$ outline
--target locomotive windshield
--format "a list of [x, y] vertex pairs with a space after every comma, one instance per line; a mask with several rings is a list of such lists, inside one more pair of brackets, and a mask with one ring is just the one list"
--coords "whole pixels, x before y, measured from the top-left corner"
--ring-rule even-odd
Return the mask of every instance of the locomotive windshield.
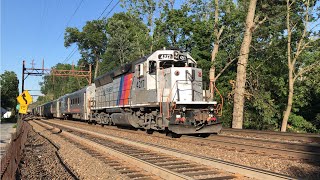
[[176, 61], [168, 60], [166, 61], [161, 61], [160, 63], [160, 67], [162, 67], [164, 69], [172, 67], [185, 67], [187, 66], [185, 61]]
[[195, 67], [195, 64], [191, 62], [187, 63], [186, 61], [177, 61], [167, 60], [165, 61], [160, 61], [160, 67], [164, 69], [172, 67]]

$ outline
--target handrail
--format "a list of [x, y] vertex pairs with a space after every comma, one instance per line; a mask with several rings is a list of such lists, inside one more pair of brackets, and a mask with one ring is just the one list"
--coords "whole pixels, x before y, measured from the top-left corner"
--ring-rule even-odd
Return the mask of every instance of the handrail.
[[[221, 100], [221, 104], [218, 104], [216, 108], [214, 109], [216, 113], [218, 116], [222, 116], [223, 112], [223, 104], [224, 102], [222, 94], [220, 92], [216, 86], [214, 82], [214, 88], [212, 91], [213, 91], [213, 95], [214, 93], [214, 89], [216, 90], [219, 95]], [[219, 112], [220, 110], [220, 114]]]

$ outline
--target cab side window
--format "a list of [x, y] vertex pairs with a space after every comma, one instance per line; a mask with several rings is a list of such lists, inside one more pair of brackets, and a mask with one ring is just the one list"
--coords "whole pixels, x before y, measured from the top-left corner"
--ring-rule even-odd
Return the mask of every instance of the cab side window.
[[138, 77], [142, 77], [144, 73], [143, 71], [144, 67], [143, 64], [140, 64], [136, 65], [137, 78]]
[[156, 61], [149, 61], [149, 74], [152, 75], [156, 74], [156, 67], [157, 69], [156, 65]]

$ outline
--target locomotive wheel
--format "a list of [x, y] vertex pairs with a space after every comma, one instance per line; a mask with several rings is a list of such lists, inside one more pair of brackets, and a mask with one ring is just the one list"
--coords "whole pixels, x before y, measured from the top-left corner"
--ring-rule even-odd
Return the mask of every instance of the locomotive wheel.
[[166, 136], [168, 136], [172, 138], [179, 138], [183, 135], [180, 134], [177, 134], [173, 132], [168, 132], [167, 131]]
[[199, 137], [206, 138], [210, 136], [210, 134], [208, 133], [202, 133], [204, 134], [199, 134]]
[[106, 120], [106, 114], [102, 112], [102, 114], [101, 112], [98, 116], [100, 121], [100, 124], [103, 128], [104, 126], [104, 125], [106, 122], [105, 118]]
[[152, 129], [147, 129], [146, 132], [148, 134], [153, 134], [154, 130]]

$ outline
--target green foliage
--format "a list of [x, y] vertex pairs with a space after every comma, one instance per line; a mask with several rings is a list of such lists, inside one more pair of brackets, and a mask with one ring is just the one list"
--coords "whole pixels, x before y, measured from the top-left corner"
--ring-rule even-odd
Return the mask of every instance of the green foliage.
[[17, 103], [16, 99], [19, 94], [19, 88], [18, 90], [19, 81], [16, 74], [12, 71], [5, 71], [4, 73], [0, 75], [0, 79], [1, 97], [1, 107], [10, 109], [11, 110], [15, 110]]
[[107, 20], [106, 30], [107, 36], [109, 40], [108, 43], [108, 47], [106, 52], [103, 57], [105, 63], [116, 62], [115, 64], [119, 66], [128, 62], [135, 60], [140, 57], [144, 56], [146, 52], [149, 48], [151, 44], [151, 39], [148, 33], [147, 26], [143, 24], [141, 20], [133, 15], [128, 13], [117, 13]]
[[[49, 75], [43, 77], [43, 82], [40, 83], [41, 89], [41, 93], [45, 95], [46, 96], [40, 96], [37, 101], [39, 104], [56, 99], [61, 96], [75, 91], [78, 90], [87, 85], [88, 82], [84, 79], [83, 78], [69, 77], [54, 77]], [[72, 69], [72, 65], [68, 64], [60, 64], [60, 63], [53, 67], [54, 68], [58, 70], [70, 70]], [[74, 69], [79, 71], [81, 67], [75, 65]]]
[[[94, 20], [92, 21], [88, 21], [84, 27], [82, 28], [82, 32], [77, 28], [68, 27], [66, 28], [65, 37], [65, 44], [64, 42], [65, 47], [68, 47], [72, 45], [70, 44], [76, 43], [80, 52], [82, 56], [82, 61], [84, 61], [87, 65], [88, 63], [94, 65], [98, 62], [99, 62], [101, 57], [105, 52], [107, 47], [106, 26], [106, 21], [104, 20]], [[95, 70], [95, 66], [93, 66], [93, 70]]]
[[318, 131], [314, 125], [306, 120], [301, 116], [299, 116], [293, 113], [291, 113], [289, 118], [288, 125], [288, 130], [294, 132], [313, 132], [313, 133]]

